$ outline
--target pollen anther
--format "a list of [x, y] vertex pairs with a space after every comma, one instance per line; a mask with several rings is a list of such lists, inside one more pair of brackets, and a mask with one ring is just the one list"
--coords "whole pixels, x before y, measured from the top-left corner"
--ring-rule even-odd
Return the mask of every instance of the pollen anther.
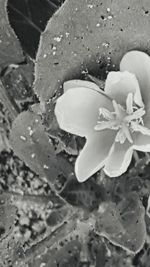
[[114, 111], [109, 111], [108, 109], [104, 108], [99, 108], [99, 116], [97, 124], [94, 128], [97, 131], [99, 131], [107, 129], [115, 130], [117, 131], [115, 140], [116, 142], [120, 142], [122, 144], [127, 140], [131, 143], [133, 143], [133, 139], [132, 136], [133, 132], [141, 132], [141, 133], [146, 135], [150, 135], [150, 130], [145, 127], [144, 128], [143, 116], [145, 115], [145, 111], [143, 107], [137, 107], [134, 102], [133, 99], [133, 95], [134, 94], [130, 93], [127, 96], [126, 103], [126, 107], [124, 107], [116, 102], [115, 100], [112, 100], [112, 104], [114, 109]]

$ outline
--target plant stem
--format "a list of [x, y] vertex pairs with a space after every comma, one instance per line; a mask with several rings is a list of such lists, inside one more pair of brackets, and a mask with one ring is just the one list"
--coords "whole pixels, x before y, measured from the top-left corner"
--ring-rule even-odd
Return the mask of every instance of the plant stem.
[[133, 154], [134, 159], [136, 163], [138, 163], [140, 159], [138, 154], [137, 151], [134, 151]]

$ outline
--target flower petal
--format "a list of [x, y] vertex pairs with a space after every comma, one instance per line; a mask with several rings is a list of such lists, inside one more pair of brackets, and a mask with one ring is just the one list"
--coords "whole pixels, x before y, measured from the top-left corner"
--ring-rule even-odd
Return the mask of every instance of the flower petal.
[[57, 99], [55, 110], [55, 114], [60, 127], [62, 129], [70, 133], [75, 134], [81, 136], [87, 136], [88, 133], [94, 131], [94, 128], [97, 123], [99, 113], [99, 109], [100, 107], [104, 107], [110, 110], [112, 110], [112, 104], [110, 100], [108, 98], [94, 90], [89, 89], [84, 87], [77, 87], [79, 88], [74, 88], [69, 90]]
[[138, 138], [136, 142], [135, 140], [135, 144], [134, 149], [139, 151], [146, 152], [150, 152], [150, 136], [146, 135], [148, 136], [144, 135], [140, 134], [139, 136], [138, 134]]
[[[144, 152], [150, 152], [150, 137], [149, 135], [145, 135], [141, 133], [135, 133], [134, 136], [134, 149]], [[148, 128], [150, 131], [150, 113], [148, 113], [143, 117], [144, 123], [144, 127]]]
[[144, 104], [148, 107], [150, 107], [150, 58], [146, 53], [139, 51], [131, 51], [124, 55], [124, 56], [121, 61], [120, 66], [120, 70], [123, 71], [127, 70], [135, 75], [139, 83], [140, 88], [142, 97]]
[[112, 130], [108, 129], [110, 130], [99, 131], [101, 132], [96, 132], [88, 137], [85, 145], [83, 149], [80, 153], [76, 161], [75, 166], [75, 171], [77, 178], [79, 182], [83, 182], [103, 167], [106, 159], [108, 156], [111, 147], [114, 141], [116, 133], [117, 132]]
[[106, 94], [105, 93], [96, 83], [88, 81], [76, 79], [72, 80], [71, 80], [64, 82], [63, 87], [64, 92], [65, 92], [70, 89], [74, 89], [80, 87], [86, 87], [84, 88], [94, 90], [102, 94], [103, 95], [104, 95], [112, 101], [112, 99]]
[[76, 79], [72, 80], [71, 80], [64, 82], [63, 86], [64, 92], [65, 92], [70, 89], [74, 88], [83, 87], [91, 89], [98, 91], [102, 91], [95, 83], [87, 81]]
[[104, 171], [107, 175], [111, 177], [115, 177], [119, 176], [126, 171], [131, 161], [133, 152], [133, 148], [129, 142], [127, 141], [126, 141], [122, 144], [121, 144], [118, 142], [117, 142], [112, 146], [111, 151], [108, 158], [107, 159], [105, 164]]
[[126, 100], [129, 93], [133, 93], [134, 95], [134, 99], [135, 103], [142, 107], [143, 105], [142, 99], [141, 97], [139, 85], [137, 80], [134, 74], [130, 73], [126, 71], [122, 72], [116, 72], [112, 71], [114, 72], [110, 72], [107, 77], [105, 87], [105, 93], [112, 98], [116, 100], [116, 102], [122, 105], [126, 106]]

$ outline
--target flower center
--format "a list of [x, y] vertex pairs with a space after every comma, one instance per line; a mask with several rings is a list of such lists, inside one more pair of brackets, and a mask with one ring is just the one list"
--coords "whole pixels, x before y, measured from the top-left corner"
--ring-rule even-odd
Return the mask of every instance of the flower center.
[[112, 102], [114, 110], [115, 111], [111, 112], [107, 109], [103, 108], [99, 108], [99, 116], [97, 124], [94, 128], [96, 131], [100, 131], [105, 129], [109, 129], [116, 130], [117, 132], [115, 140], [116, 142], [120, 142], [122, 144], [124, 143], [126, 139], [131, 143], [133, 143], [132, 134], [134, 132], [141, 132], [141, 133], [146, 135], [150, 135], [150, 129], [144, 127], [144, 123], [142, 117], [144, 116], [145, 112], [144, 108], [139, 107], [136, 105], [134, 105], [133, 94], [129, 93], [126, 100], [126, 106], [125, 108], [114, 100]]

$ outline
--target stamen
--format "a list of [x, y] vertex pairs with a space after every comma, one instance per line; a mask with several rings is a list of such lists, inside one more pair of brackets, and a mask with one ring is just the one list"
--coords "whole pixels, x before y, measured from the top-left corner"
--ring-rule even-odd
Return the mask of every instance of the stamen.
[[128, 114], [132, 114], [133, 112], [133, 94], [131, 93], [129, 93], [126, 100], [126, 109]]
[[112, 102], [116, 116], [119, 117], [120, 117], [120, 113], [119, 106], [114, 99]]
[[122, 144], [125, 142], [126, 138], [126, 136], [122, 129], [120, 129], [117, 134], [115, 140], [116, 142], [120, 142]]
[[98, 131], [106, 129], [113, 129], [111, 128], [115, 127], [116, 123], [116, 121], [100, 121], [102, 122], [98, 122], [98, 124], [93, 128]]
[[108, 110], [105, 108], [99, 108], [99, 116], [101, 116], [102, 114], [103, 118], [106, 118], [104, 119], [108, 120], [114, 119], [114, 117], [112, 113]]
[[133, 120], [137, 120], [141, 118], [145, 113], [145, 110], [142, 108], [140, 108], [137, 110], [132, 114], [125, 117], [124, 121], [131, 122]]
[[122, 128], [123, 130], [127, 139], [130, 143], [133, 143], [133, 140], [131, 136], [129, 128], [124, 124], [123, 123]]
[[114, 114], [117, 119], [121, 120], [125, 117], [126, 113], [125, 109], [119, 104], [115, 102], [117, 101], [113, 100], [112, 103], [114, 108], [114, 112], [111, 112]]
[[[115, 101], [116, 100], [112, 100], [113, 108], [114, 106], [114, 111], [110, 111], [105, 108], [100, 108], [99, 111], [99, 119], [96, 126], [93, 128], [98, 131], [109, 129], [118, 131], [116, 135], [115, 141], [120, 143], [123, 144], [127, 139], [129, 143], [133, 143], [132, 134], [132, 132], [140, 132], [145, 135], [149, 135], [150, 137], [150, 129], [144, 127], [143, 116], [145, 115], [145, 111], [143, 107], [141, 108], [140, 108], [136, 105], [137, 106], [133, 106], [133, 102], [134, 102], [132, 93], [129, 93], [126, 100], [126, 109]], [[104, 120], [101, 119], [103, 118]]]
[[145, 128], [144, 126], [139, 124], [135, 122], [131, 122], [131, 129], [136, 132], [140, 132], [144, 135], [149, 135], [150, 137], [150, 128], [149, 130], [146, 126]]

